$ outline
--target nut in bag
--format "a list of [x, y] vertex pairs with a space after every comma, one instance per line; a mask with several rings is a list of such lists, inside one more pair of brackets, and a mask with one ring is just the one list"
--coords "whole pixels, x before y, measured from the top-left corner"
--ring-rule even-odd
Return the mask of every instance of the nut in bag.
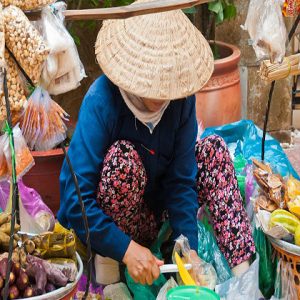
[[[192, 268], [189, 272], [191, 276], [197, 285], [200, 286], [206, 287], [213, 290], [215, 288], [217, 281], [217, 276], [216, 272], [214, 268], [211, 264], [207, 263], [199, 257], [195, 258], [190, 256], [191, 249], [187, 238], [182, 235], [176, 239], [174, 248], [173, 253], [173, 262], [175, 262], [175, 253], [181, 254], [183, 262], [187, 264], [192, 264]], [[182, 286], [182, 280], [178, 276], [177, 281]]]
[[20, 122], [20, 126], [26, 140], [30, 148], [39, 151], [43, 151], [52, 149], [66, 139], [67, 126], [64, 121], [68, 121], [68, 114], [54, 101], [50, 97], [47, 91], [38, 86], [34, 91], [28, 100], [27, 106]]
[[281, 63], [284, 57], [286, 52], [287, 32], [282, 13], [281, 6], [281, 0], [251, 0], [249, 6], [246, 21], [242, 28], [248, 31], [250, 36], [255, 53], [258, 60], [266, 59], [270, 59], [271, 63]]

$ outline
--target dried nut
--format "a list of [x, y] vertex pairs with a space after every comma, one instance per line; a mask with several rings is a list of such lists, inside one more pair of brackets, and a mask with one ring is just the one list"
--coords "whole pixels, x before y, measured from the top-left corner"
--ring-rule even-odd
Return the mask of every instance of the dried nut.
[[35, 249], [35, 245], [33, 241], [29, 240], [27, 240], [24, 244], [25, 250], [28, 254], [32, 254], [33, 253]]
[[57, 0], [0, 0], [1, 3], [5, 6], [13, 5], [18, 7], [25, 11], [32, 10], [34, 10], [42, 8], [50, 4], [52, 4]]

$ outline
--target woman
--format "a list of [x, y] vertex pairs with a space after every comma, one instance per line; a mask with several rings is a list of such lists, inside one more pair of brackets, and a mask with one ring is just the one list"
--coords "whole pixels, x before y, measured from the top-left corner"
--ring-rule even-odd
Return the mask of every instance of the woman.
[[[222, 139], [215, 136], [196, 143], [197, 129], [194, 94], [209, 80], [213, 70], [213, 57], [209, 46], [201, 34], [181, 11], [174, 11], [105, 22], [99, 34], [96, 46], [97, 59], [105, 74], [94, 82], [83, 101], [77, 126], [69, 150], [69, 155], [76, 173], [85, 205], [91, 232], [92, 249], [98, 254], [125, 264], [134, 281], [150, 284], [159, 276], [159, 267], [164, 263], [152, 255], [148, 248], [157, 236], [165, 212], [167, 212], [173, 232], [173, 239], [182, 234], [188, 238], [191, 248], [191, 257], [197, 260], [197, 212], [199, 203], [209, 205], [218, 244], [236, 275], [247, 268], [249, 259], [255, 250], [250, 226], [242, 202], [229, 153]], [[64, 163], [61, 174], [61, 206], [58, 216], [59, 221], [67, 228], [73, 228], [80, 239], [85, 241], [85, 235], [81, 212], [74, 185], [68, 166]]]

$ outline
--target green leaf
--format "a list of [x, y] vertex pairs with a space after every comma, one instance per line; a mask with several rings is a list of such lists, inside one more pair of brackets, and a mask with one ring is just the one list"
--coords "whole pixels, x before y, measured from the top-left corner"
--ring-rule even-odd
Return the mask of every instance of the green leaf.
[[236, 8], [234, 4], [229, 4], [225, 7], [224, 12], [224, 19], [229, 20], [235, 18], [237, 14], [237, 12]]
[[194, 7], [189, 8], [183, 9], [183, 12], [186, 14], [195, 14], [196, 12], [196, 8]]
[[219, 24], [223, 22], [224, 20], [224, 14], [222, 9], [216, 16], [216, 24]]
[[216, 14], [220, 14], [218, 13], [223, 12], [223, 8], [222, 4], [220, 0], [215, 0], [217, 1], [211, 2], [208, 4], [208, 9]]

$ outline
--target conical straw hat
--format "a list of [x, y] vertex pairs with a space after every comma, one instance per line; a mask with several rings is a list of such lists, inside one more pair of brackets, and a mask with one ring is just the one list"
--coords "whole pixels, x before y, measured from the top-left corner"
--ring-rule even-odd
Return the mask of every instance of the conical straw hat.
[[[193, 94], [201, 89], [207, 82], [212, 75], [214, 64], [213, 55], [208, 43], [200, 32], [190, 21], [180, 9], [172, 11], [133, 17], [126, 19], [105, 21], [98, 35], [96, 46], [96, 56], [102, 70], [108, 76], [112, 82], [126, 91], [141, 97], [152, 99], [171, 100], [183, 98]], [[147, 2], [142, 0], [136, 2]]]

